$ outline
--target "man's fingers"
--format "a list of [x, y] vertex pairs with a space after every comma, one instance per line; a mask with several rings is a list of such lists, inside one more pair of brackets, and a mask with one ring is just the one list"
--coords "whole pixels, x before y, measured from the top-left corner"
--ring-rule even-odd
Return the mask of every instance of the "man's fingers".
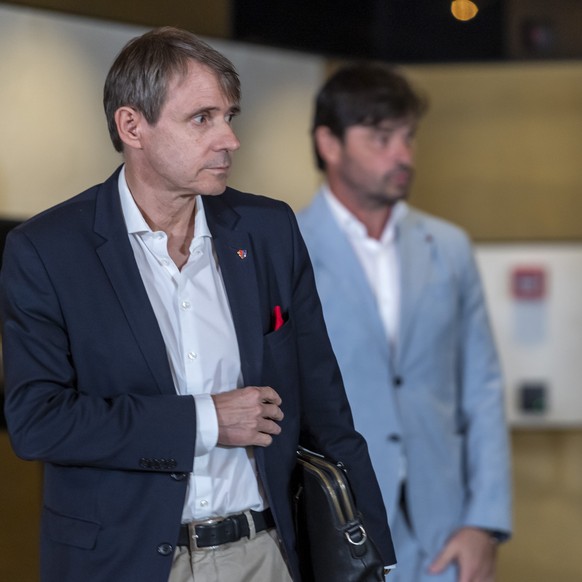
[[281, 428], [279, 424], [273, 420], [269, 419], [261, 419], [257, 425], [257, 432], [273, 435], [277, 435], [281, 433]]
[[263, 404], [262, 407], [263, 409], [261, 415], [264, 418], [271, 419], [278, 422], [283, 420], [284, 416], [283, 412], [279, 406], [272, 404]]
[[227, 392], [212, 395], [217, 413], [219, 433], [218, 440], [219, 444], [234, 446], [269, 446], [272, 441], [272, 435], [277, 435], [282, 431], [278, 423], [283, 419], [284, 415], [280, 407], [282, 402], [280, 396], [273, 388], [267, 386], [261, 387], [251, 386]]
[[274, 404], [278, 406], [282, 405], [282, 401], [279, 395], [273, 388], [266, 386], [262, 387], [250, 387], [252, 388], [256, 388], [260, 393], [262, 401], [265, 402]]
[[267, 447], [271, 445], [273, 441], [273, 437], [271, 435], [264, 433], [260, 433], [260, 432], [256, 434], [255, 442], [252, 443], [252, 445], [262, 447]]
[[448, 543], [443, 550], [432, 563], [429, 568], [429, 572], [433, 574], [437, 574], [442, 572], [450, 564], [454, 557], [454, 553], [451, 549]]

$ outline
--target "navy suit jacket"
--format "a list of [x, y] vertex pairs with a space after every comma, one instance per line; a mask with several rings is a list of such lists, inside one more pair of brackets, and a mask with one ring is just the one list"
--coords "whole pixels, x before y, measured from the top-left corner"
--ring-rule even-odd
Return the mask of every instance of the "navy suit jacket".
[[[43, 582], [144, 582], [165, 582], [169, 575], [173, 549], [177, 540], [188, 475], [193, 466], [196, 427], [194, 399], [176, 394], [162, 336], [135, 262], [120, 206], [116, 172], [109, 180], [45, 212], [12, 231], [7, 241], [0, 284], [6, 387], [5, 409], [13, 447], [21, 458], [45, 461], [44, 498], [41, 530], [41, 566]], [[387, 564], [395, 561], [384, 506], [363, 438], [355, 430], [339, 371], [326, 333], [309, 258], [291, 210], [284, 203], [227, 189], [223, 195], [203, 199], [236, 329], [245, 385], [272, 385], [283, 399], [282, 432], [269, 447], [255, 449], [256, 461], [294, 579], [300, 580], [293, 528], [290, 487], [298, 442], [342, 461], [346, 466], [364, 519]], [[271, 317], [275, 305], [280, 305], [287, 321], [284, 326], [273, 332]]]

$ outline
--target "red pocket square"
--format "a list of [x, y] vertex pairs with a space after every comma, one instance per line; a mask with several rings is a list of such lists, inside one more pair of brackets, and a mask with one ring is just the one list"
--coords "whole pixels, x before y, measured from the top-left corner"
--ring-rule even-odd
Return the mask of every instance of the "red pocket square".
[[275, 331], [282, 327], [284, 325], [284, 321], [280, 305], [276, 305], [273, 310], [273, 330]]

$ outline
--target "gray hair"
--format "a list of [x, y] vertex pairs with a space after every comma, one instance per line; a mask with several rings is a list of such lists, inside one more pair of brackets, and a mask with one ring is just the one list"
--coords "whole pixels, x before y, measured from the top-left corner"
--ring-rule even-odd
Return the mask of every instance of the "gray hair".
[[169, 81], [176, 75], [186, 75], [189, 63], [193, 60], [207, 67], [215, 73], [225, 95], [235, 104], [239, 103], [241, 94], [239, 77], [234, 66], [226, 57], [190, 32], [172, 27], [163, 27], [148, 32], [129, 41], [117, 56], [106, 78], [104, 89], [103, 101], [110, 137], [116, 150], [123, 151], [123, 143], [118, 133], [114, 114], [121, 106], [129, 106], [142, 113], [149, 124], [155, 124], [159, 118], [161, 111], [166, 99]]

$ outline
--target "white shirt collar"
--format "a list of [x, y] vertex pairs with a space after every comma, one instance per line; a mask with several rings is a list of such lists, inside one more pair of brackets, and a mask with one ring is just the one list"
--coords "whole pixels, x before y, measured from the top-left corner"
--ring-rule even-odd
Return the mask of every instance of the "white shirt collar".
[[[329, 205], [331, 211], [342, 230], [350, 237], [356, 237], [364, 239], [368, 239], [367, 229], [363, 223], [359, 220], [334, 196], [327, 183], [322, 186], [321, 192]], [[393, 206], [390, 218], [385, 227], [379, 240], [380, 244], [386, 244], [390, 243], [395, 239], [397, 226], [408, 212], [408, 205], [403, 201], [399, 201]]]
[[[140, 235], [152, 232], [135, 201], [129, 189], [125, 176], [125, 164], [120, 171], [118, 182], [118, 186], [123, 215], [126, 223], [128, 234], [136, 234]], [[195, 213], [194, 240], [201, 237], [212, 237], [206, 218], [202, 198], [199, 194], [196, 199]]]

